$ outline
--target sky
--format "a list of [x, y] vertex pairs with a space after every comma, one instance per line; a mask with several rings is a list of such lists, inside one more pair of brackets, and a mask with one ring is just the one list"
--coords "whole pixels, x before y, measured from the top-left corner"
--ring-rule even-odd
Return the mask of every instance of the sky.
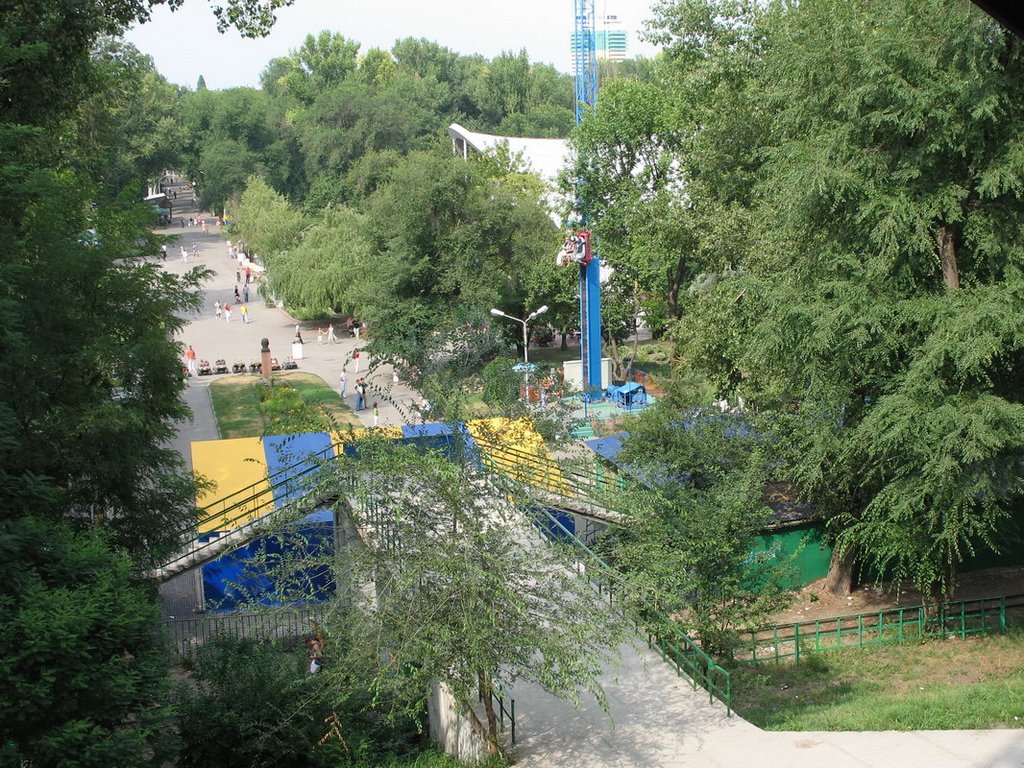
[[[490, 59], [508, 49], [515, 52], [525, 47], [531, 61], [552, 64], [562, 72], [569, 72], [569, 42], [573, 25], [573, 0], [338, 0], [296, 0], [293, 6], [279, 10], [277, 23], [268, 38], [247, 41], [232, 29], [222, 35], [216, 31], [216, 21], [207, 0], [185, 0], [184, 5], [172, 14], [165, 5], [157, 6], [149, 23], [132, 28], [124, 37], [154, 59], [158, 71], [173, 83], [194, 88], [201, 74], [210, 89], [259, 85], [259, 75], [269, 61], [299, 47], [306, 36], [326, 29], [361, 43], [361, 53], [372, 47], [389, 49], [395, 40], [407, 37], [426, 38], [462, 54], [480, 54]], [[617, 13], [628, 33], [629, 55], [653, 56], [657, 49], [639, 40], [637, 32], [650, 17], [653, 0], [594, 0], [599, 21], [604, 13]]]

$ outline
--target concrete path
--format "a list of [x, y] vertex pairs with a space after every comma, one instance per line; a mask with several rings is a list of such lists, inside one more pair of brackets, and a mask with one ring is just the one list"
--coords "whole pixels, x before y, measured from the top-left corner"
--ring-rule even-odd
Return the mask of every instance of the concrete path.
[[[206, 266], [215, 272], [205, 287], [202, 311], [187, 318], [189, 323], [177, 337], [184, 344], [193, 346], [198, 360], [226, 360], [229, 367], [236, 362], [248, 363], [260, 360], [260, 339], [268, 338], [272, 355], [282, 362], [291, 357], [297, 322], [282, 309], [267, 306], [254, 285], [250, 285], [249, 323], [243, 323], [234, 298], [234, 287], [243, 292], [244, 274], [241, 283], [236, 282], [237, 263], [228, 257], [225, 237], [213, 226], [204, 234], [201, 228], [172, 226], [158, 232], [178, 238], [170, 247], [165, 270], [178, 275], [197, 266]], [[298, 370], [318, 375], [331, 387], [338, 391], [340, 371], [346, 367], [349, 379], [345, 401], [355, 409], [354, 389], [357, 378], [365, 378], [368, 390], [366, 409], [356, 414], [365, 426], [373, 425], [371, 406], [375, 400], [379, 406], [379, 426], [413, 423], [418, 420], [419, 395], [405, 384], [393, 382], [393, 369], [387, 365], [374, 365], [369, 372], [364, 341], [346, 337], [331, 345], [317, 343], [317, 325], [327, 328], [325, 323], [298, 323], [304, 343]], [[193, 422], [182, 424], [175, 446], [190, 461], [190, 442], [218, 438], [208, 389], [211, 382], [222, 376], [192, 377], [184, 397], [193, 412]], [[175, 218], [201, 215], [185, 204], [183, 191], [179, 188], [179, 198], [175, 207]], [[232, 304], [231, 322], [215, 318], [214, 301]], [[357, 374], [353, 352], [360, 350], [359, 370]], [[189, 259], [183, 263], [180, 255], [182, 245], [186, 250]], [[193, 258], [192, 247], [198, 244], [198, 256]], [[335, 327], [339, 338], [345, 329]]]
[[889, 732], [771, 732], [760, 730], [735, 714], [728, 718], [722, 703], [709, 704], [705, 690], [692, 691], [690, 680], [678, 677], [655, 653], [645, 648], [623, 647], [621, 668], [606, 675], [604, 685], [610, 707], [610, 718], [590, 699], [578, 711], [532, 684], [519, 683], [511, 693], [516, 705], [517, 725], [516, 767], [523, 768], [822, 768], [1021, 768], [1024, 764], [1024, 730]]

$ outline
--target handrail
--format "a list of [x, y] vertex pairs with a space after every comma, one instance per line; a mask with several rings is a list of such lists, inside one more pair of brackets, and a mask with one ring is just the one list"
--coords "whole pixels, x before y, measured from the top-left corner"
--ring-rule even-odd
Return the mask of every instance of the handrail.
[[717, 697], [727, 707], [727, 716], [731, 716], [731, 673], [719, 665], [694, 641], [669, 618], [659, 611], [651, 611], [650, 615], [658, 620], [654, 629], [630, 610], [615, 601], [615, 584], [624, 578], [623, 574], [609, 565], [546, 509], [530, 510], [535, 514], [543, 514], [549, 523], [562, 530], [565, 539], [584, 553], [585, 557], [599, 573], [605, 576], [605, 580], [593, 578], [591, 568], [585, 568], [588, 578], [602, 596], [607, 595], [609, 606], [614, 607], [642, 634], [646, 635], [648, 646], [653, 649], [680, 674], [684, 674], [690, 678], [694, 691], [699, 685], [709, 692], [709, 704]]

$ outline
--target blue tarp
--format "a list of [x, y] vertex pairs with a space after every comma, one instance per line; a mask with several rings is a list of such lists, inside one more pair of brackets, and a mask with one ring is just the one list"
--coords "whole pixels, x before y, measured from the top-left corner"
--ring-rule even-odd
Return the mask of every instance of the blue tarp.
[[647, 405], [647, 397], [646, 388], [642, 385], [635, 382], [627, 382], [621, 385], [614, 385], [607, 388], [605, 394], [606, 398], [618, 405], [626, 408]]
[[294, 480], [284, 483], [277, 483], [273, 490], [275, 506], [281, 508], [284, 504], [301, 498], [312, 488], [315, 481], [315, 472], [306, 472], [333, 455], [331, 437], [325, 432], [280, 436], [268, 436], [263, 439], [269, 477], [280, 476], [282, 480], [287, 476], [281, 473], [287, 469]]
[[[308, 515], [278, 535], [260, 537], [223, 555], [202, 567], [204, 597], [209, 611], [237, 610], [253, 603], [265, 606], [322, 600], [332, 596], [334, 589], [329, 566], [334, 547], [333, 512], [327, 508]], [[287, 577], [281, 575], [282, 566], [286, 566]]]
[[604, 437], [587, 440], [585, 443], [589, 448], [603, 458], [615, 464], [616, 458], [623, 448], [622, 441], [628, 437], [628, 432], [623, 431]]

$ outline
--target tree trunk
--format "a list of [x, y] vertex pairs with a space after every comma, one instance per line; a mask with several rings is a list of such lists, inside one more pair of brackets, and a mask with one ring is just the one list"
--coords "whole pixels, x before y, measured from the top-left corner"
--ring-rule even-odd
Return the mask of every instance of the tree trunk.
[[482, 698], [485, 710], [487, 721], [487, 731], [488, 749], [491, 754], [498, 754], [498, 742], [497, 719], [494, 709], [490, 679], [483, 670], [478, 670], [478, 683], [480, 694]]
[[605, 336], [605, 349], [608, 352], [613, 364], [613, 377], [620, 380], [623, 376], [623, 364], [618, 344], [610, 333]]
[[568, 334], [562, 331], [561, 336], [561, 341], [560, 348], [563, 352], [568, 349], [568, 344], [567, 342]]
[[960, 288], [955, 239], [955, 228], [950, 225], [943, 225], [938, 228], [935, 236], [939, 251], [941, 267], [945, 284], [948, 289], [955, 290]]
[[845, 596], [851, 594], [853, 585], [853, 575], [856, 556], [856, 551], [852, 547], [847, 549], [841, 557], [834, 551], [830, 564], [829, 572], [826, 577], [825, 588], [832, 594]]
[[674, 270], [669, 276], [667, 302], [667, 317], [673, 320], [679, 316], [679, 294], [682, 283], [686, 273], [686, 259], [680, 255]]

